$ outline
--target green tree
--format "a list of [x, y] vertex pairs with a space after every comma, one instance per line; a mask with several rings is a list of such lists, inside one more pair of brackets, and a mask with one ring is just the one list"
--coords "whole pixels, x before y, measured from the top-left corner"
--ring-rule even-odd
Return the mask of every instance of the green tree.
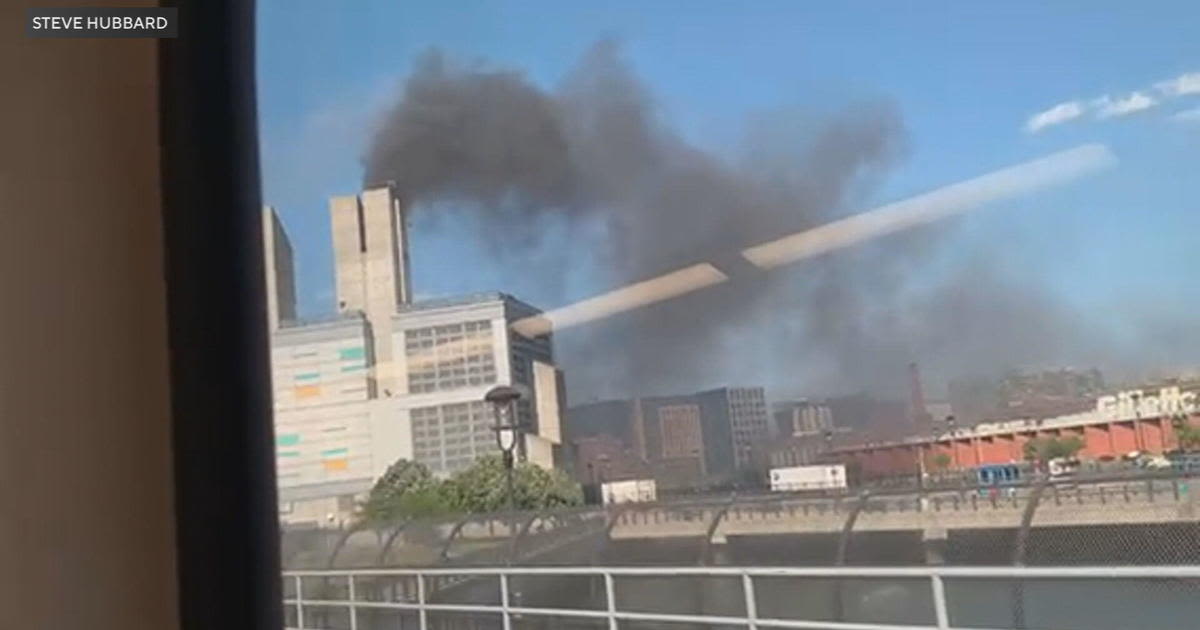
[[1180, 449], [1188, 452], [1200, 450], [1200, 427], [1184, 421], [1176, 430], [1178, 444]]
[[1069, 436], [1064, 438], [1041, 438], [1033, 439], [1025, 443], [1023, 450], [1025, 460], [1042, 463], [1059, 458], [1074, 458], [1084, 447], [1084, 441], [1077, 436]]
[[[494, 455], [479, 459], [471, 467], [460, 472], [444, 483], [445, 495], [455, 511], [481, 513], [508, 510], [508, 497], [505, 468], [501, 456]], [[582, 493], [579, 486], [560, 471], [548, 471], [529, 463], [518, 463], [514, 470], [514, 507], [519, 510], [530, 510], [578, 505], [582, 503]]]
[[1084, 442], [1079, 436], [1069, 436], [1068, 437], [1052, 440], [1049, 449], [1049, 455], [1050, 459], [1063, 458], [1074, 458], [1084, 447]]
[[935, 469], [941, 471], [948, 469], [952, 462], [952, 459], [950, 455], [946, 453], [938, 453], [932, 457], [932, 463]]
[[394, 463], [376, 482], [359, 511], [359, 522], [366, 525], [376, 525], [396, 522], [405, 519], [437, 515], [452, 511], [453, 507], [445, 493], [441, 483], [434, 479], [427, 467], [419, 463], [401, 459]]
[[1041, 460], [1044, 447], [1040, 445], [1045, 441], [1040, 439], [1032, 439], [1024, 443], [1023, 448], [1023, 453], [1025, 460], [1033, 462]]

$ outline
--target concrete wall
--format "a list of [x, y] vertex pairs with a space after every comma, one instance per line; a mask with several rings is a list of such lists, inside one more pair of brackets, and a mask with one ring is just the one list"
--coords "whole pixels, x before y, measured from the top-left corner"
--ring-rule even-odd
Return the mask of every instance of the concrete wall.
[[373, 376], [373, 364], [371, 360], [369, 326], [360, 318], [348, 318], [322, 323], [282, 329], [273, 334], [271, 347], [273, 399], [277, 413], [284, 413], [293, 409], [329, 405], [335, 403], [364, 401], [372, 398], [376, 387]]
[[365, 191], [360, 196], [336, 197], [330, 200], [331, 224], [334, 244], [335, 270], [339, 311], [357, 310], [365, 313], [373, 336], [373, 353], [377, 367], [376, 378], [382, 391], [396, 393], [393, 359], [392, 318], [399, 305], [409, 303], [411, 296], [407, 259], [407, 231], [402, 207], [389, 186]]
[[282, 321], [293, 320], [297, 317], [293, 251], [288, 236], [274, 208], [264, 205], [262, 212], [263, 223], [262, 227], [266, 273], [268, 328], [271, 332], [277, 329]]
[[280, 512], [281, 523], [292, 526], [313, 526], [321, 528], [344, 528], [352, 525], [355, 517], [356, 505], [366, 497], [366, 491], [357, 492], [335, 492], [309, 499], [301, 499], [290, 501], [281, 501]]
[[562, 371], [554, 366], [536, 360], [533, 364], [534, 380], [535, 407], [538, 434], [555, 444], [563, 444], [562, 418], [565, 407], [565, 391]]
[[275, 422], [277, 477], [280, 488], [338, 481], [372, 476], [377, 467], [374, 460], [371, 409], [372, 400], [287, 410], [276, 412]]
[[337, 308], [338, 312], [355, 311], [365, 311], [366, 298], [362, 262], [363, 236], [358, 197], [354, 195], [330, 198], [329, 205], [331, 224], [331, 236], [333, 241]]

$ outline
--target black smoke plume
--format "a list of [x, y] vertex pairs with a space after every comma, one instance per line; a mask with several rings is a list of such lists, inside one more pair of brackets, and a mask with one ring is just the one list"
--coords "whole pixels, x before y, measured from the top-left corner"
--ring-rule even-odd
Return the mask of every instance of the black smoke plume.
[[[598, 272], [607, 288], [644, 279], [696, 262], [712, 261], [723, 269], [734, 268], [738, 249], [858, 211], [860, 200], [905, 152], [904, 125], [889, 102], [863, 102], [820, 115], [784, 112], [760, 117], [751, 124], [743, 159], [734, 165], [686, 142], [661, 119], [650, 93], [631, 73], [611, 41], [593, 46], [556, 90], [542, 90], [516, 72], [455, 65], [435, 51], [420, 58], [397, 103], [385, 115], [364, 158], [366, 184], [392, 181], [415, 208], [465, 207], [497, 262], [513, 274], [534, 274], [556, 306], [587, 295], [562, 295], [565, 272], [580, 265]], [[562, 332], [556, 338], [558, 360], [565, 368], [573, 403], [595, 397], [687, 392], [724, 384], [763, 384], [779, 395], [850, 392], [865, 389], [903, 391], [909, 361], [919, 361], [929, 374], [946, 376], [1059, 358], [1083, 333], [1048, 296], [995, 275], [986, 262], [953, 268], [937, 281], [913, 284], [953, 226], [942, 225], [888, 238], [770, 274], [740, 273], [730, 282], [688, 296]], [[549, 225], [565, 225], [567, 239], [545, 243]]]

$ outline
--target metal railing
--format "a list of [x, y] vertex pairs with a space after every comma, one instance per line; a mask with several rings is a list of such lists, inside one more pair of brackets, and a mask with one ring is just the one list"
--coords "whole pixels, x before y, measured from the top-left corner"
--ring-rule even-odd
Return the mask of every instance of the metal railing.
[[[726, 626], [836, 630], [953, 630], [957, 628], [985, 630], [989, 627], [968, 622], [955, 626], [945, 582], [1006, 580], [1018, 594], [1028, 582], [1065, 581], [1183, 581], [1193, 589], [1200, 578], [1200, 565], [1190, 566], [1036, 567], [773, 568], [693, 567], [559, 567], [418, 569], [381, 569], [342, 571], [296, 571], [283, 574], [289, 630], [373, 630], [374, 625], [361, 623], [365, 614], [381, 611], [404, 612], [417, 617], [409, 622], [422, 630], [434, 628], [429, 613], [462, 613], [491, 616], [503, 630], [511, 630], [516, 622], [531, 618], [588, 621], [616, 630], [622, 621], [692, 624], [701, 627]], [[766, 617], [758, 592], [760, 582], [774, 578], [796, 578], [826, 580], [841, 590], [843, 582], [882, 579], [916, 581], [927, 586], [933, 612], [926, 620], [894, 619], [879, 621]], [[633, 610], [621, 605], [616, 588], [619, 579], [652, 578], [663, 581], [711, 578], [740, 581], [738, 614], [684, 614]], [[603, 581], [602, 595], [591, 601], [593, 607], [527, 607], [514, 599], [513, 580], [533, 577], [566, 579], [583, 577]], [[485, 603], [439, 603], [436, 594], [472, 581], [476, 584], [490, 580], [498, 581], [498, 592], [492, 593], [493, 600]], [[378, 588], [380, 580], [409, 581], [388, 600]], [[341, 623], [332, 624], [316, 619], [315, 611], [344, 611]], [[306, 597], [314, 583], [327, 587], [321, 597]], [[341, 596], [330, 597], [328, 586], [335, 581]], [[1014, 609], [1024, 606], [1019, 599], [1012, 600]], [[414, 627], [394, 622], [387, 627]]]

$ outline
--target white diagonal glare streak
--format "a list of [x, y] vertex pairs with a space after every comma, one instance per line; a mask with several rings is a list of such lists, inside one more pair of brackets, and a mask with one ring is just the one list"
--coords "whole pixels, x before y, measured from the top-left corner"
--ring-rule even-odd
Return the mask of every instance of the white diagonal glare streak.
[[1115, 157], [1104, 145], [1091, 144], [1058, 153], [991, 173], [779, 239], [742, 250], [743, 256], [758, 267], [766, 269], [816, 256], [881, 236], [918, 226], [973, 209], [988, 203], [1030, 192], [1092, 172], [1115, 163]]
[[[1073, 179], [1115, 164], [1117, 159], [1103, 144], [1088, 144], [1010, 167], [811, 229], [742, 250], [742, 256], [757, 267], [767, 269], [809, 258], [974, 209], [987, 203], [1009, 198]], [[513, 330], [529, 338], [669, 299], [726, 281], [729, 277], [710, 264], [702, 263], [672, 272], [538, 315], [520, 319], [512, 325]]]
[[521, 319], [513, 324], [513, 330], [528, 337], [536, 337], [555, 330], [601, 318], [671, 298], [726, 281], [728, 277], [710, 264], [701, 263], [624, 287], [557, 309], [542, 314]]

